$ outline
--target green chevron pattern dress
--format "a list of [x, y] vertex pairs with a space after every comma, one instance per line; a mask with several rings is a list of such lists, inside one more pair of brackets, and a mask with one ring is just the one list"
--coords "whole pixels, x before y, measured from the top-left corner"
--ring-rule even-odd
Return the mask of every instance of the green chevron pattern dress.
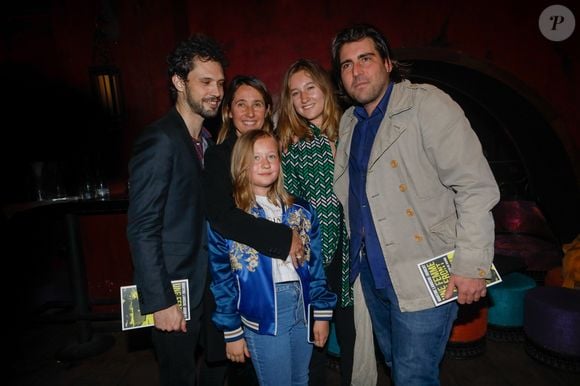
[[[334, 160], [329, 139], [321, 133], [319, 128], [311, 124], [309, 126], [314, 136], [312, 140], [302, 139], [289, 147], [288, 151], [282, 156], [282, 165], [284, 176], [284, 184], [287, 191], [296, 196], [303, 198], [313, 205], [319, 218], [322, 237], [322, 245], [323, 263], [325, 267], [329, 266], [334, 258], [341, 258], [340, 266], [341, 270], [340, 281], [341, 289], [339, 299], [340, 307], [352, 306], [352, 292], [349, 281], [349, 253], [348, 238], [341, 205], [333, 190], [333, 180]], [[334, 257], [341, 243], [341, 256]]]

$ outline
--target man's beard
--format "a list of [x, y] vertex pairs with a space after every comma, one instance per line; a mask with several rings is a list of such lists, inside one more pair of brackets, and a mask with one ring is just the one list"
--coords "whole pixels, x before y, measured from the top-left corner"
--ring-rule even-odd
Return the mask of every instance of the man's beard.
[[[191, 110], [195, 113], [205, 118], [212, 118], [216, 116], [219, 110], [219, 98], [215, 97], [207, 97], [198, 102], [194, 101], [188, 94], [187, 99], [187, 103]], [[209, 109], [205, 109], [203, 105], [204, 102], [212, 102], [218, 100], [218, 106], [215, 110]]]

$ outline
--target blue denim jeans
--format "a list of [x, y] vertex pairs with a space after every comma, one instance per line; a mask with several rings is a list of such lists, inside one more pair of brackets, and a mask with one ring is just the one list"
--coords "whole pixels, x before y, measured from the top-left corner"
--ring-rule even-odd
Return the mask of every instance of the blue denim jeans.
[[299, 282], [276, 283], [277, 311], [277, 336], [261, 335], [245, 327], [245, 337], [251, 357], [260, 385], [267, 386], [308, 386], [308, 372], [313, 346], [307, 342], [307, 326], [305, 318], [301, 287]]
[[439, 368], [457, 311], [458, 307], [456, 302], [451, 302], [435, 308], [413, 312], [401, 312], [399, 306], [397, 298], [389, 278], [387, 288], [376, 290], [367, 260], [363, 258], [360, 265], [360, 276], [364, 296], [371, 318], [375, 338], [378, 344], [387, 364], [391, 369], [391, 374], [394, 385], [401, 386], [423, 386], [440, 385], [439, 374]]

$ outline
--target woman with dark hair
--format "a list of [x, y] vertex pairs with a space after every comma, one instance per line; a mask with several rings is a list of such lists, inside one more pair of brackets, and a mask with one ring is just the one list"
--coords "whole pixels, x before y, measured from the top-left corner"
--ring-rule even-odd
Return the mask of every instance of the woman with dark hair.
[[[232, 79], [224, 95], [221, 108], [222, 123], [217, 139], [217, 145], [208, 148], [205, 154], [204, 183], [207, 217], [212, 228], [227, 238], [250, 246], [266, 256], [284, 260], [290, 255], [295, 263], [304, 255], [302, 242], [297, 232], [292, 230], [286, 225], [274, 223], [265, 219], [257, 218], [237, 207], [234, 202], [230, 169], [232, 150], [239, 136], [252, 130], [263, 130], [271, 133], [273, 129], [273, 122], [272, 118], [273, 106], [272, 98], [265, 84], [256, 77], [239, 75]], [[215, 303], [208, 289], [205, 314], [208, 318], [205, 324], [209, 343], [218, 339], [223, 341], [223, 336], [209, 320], [215, 308]], [[206, 345], [206, 359], [209, 365], [225, 361], [225, 345], [220, 347], [210, 344]], [[236, 382], [242, 382], [249, 385], [255, 377], [251, 368], [237, 369]], [[229, 385], [240, 385], [235, 383], [230, 378]]]
[[222, 104], [222, 123], [217, 140], [217, 145], [207, 150], [205, 157], [205, 189], [207, 201], [207, 216], [212, 227], [226, 237], [251, 246], [266, 255], [275, 258], [284, 259], [289, 255], [294, 258], [302, 257], [303, 251], [302, 243], [297, 234], [288, 227], [280, 224], [273, 224], [268, 221], [254, 217], [237, 208], [233, 200], [230, 172], [230, 163], [233, 146], [240, 135], [251, 130], [260, 129], [270, 132], [274, 129], [272, 119], [273, 107], [272, 98], [263, 82], [257, 78], [250, 76], [235, 76], [226, 91]]

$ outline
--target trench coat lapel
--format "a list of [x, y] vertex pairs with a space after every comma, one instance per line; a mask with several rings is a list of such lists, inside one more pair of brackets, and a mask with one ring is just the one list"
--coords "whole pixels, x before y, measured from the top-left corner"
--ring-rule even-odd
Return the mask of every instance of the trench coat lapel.
[[374, 164], [389, 148], [400, 136], [405, 130], [403, 126], [396, 124], [387, 116], [387, 119], [383, 119], [375, 138], [369, 159], [368, 169], [371, 169]]
[[371, 169], [376, 162], [393, 144], [403, 133], [406, 129], [402, 121], [397, 121], [395, 116], [404, 111], [411, 109], [413, 105], [412, 99], [402, 93], [400, 89], [408, 84], [407, 80], [394, 85], [385, 116], [380, 125], [375, 138], [369, 159], [368, 169]]

